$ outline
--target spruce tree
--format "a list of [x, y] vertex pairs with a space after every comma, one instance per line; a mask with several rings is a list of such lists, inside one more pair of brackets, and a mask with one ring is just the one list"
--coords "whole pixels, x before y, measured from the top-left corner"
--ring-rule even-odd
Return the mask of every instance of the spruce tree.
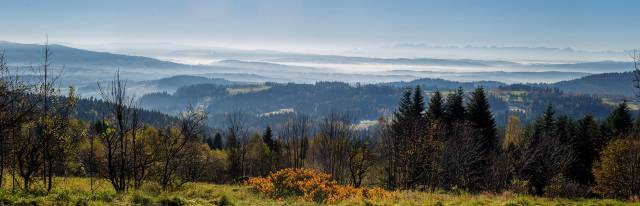
[[550, 184], [553, 178], [566, 173], [575, 160], [571, 146], [567, 144], [562, 143], [558, 135], [557, 122], [554, 116], [555, 112], [550, 104], [546, 111], [541, 117], [537, 119], [534, 125], [533, 131], [527, 132], [527, 140], [522, 158], [523, 164], [520, 175], [526, 179], [533, 189], [531, 192], [537, 195], [543, 195], [545, 187]]
[[224, 146], [222, 141], [222, 137], [220, 133], [216, 133], [213, 140], [212, 145], [211, 145], [213, 149], [223, 149], [223, 145]]
[[490, 110], [490, 106], [488, 102], [483, 88], [479, 87], [471, 94], [471, 98], [469, 103], [467, 107], [467, 113], [468, 119], [473, 127], [474, 127], [479, 134], [480, 141], [482, 145], [482, 150], [486, 152], [496, 152], [498, 143], [497, 139], [497, 135], [496, 126], [495, 120]]
[[551, 132], [555, 131], [555, 112], [552, 105], [550, 104], [549, 104], [546, 110], [542, 115], [541, 119], [537, 121], [536, 122], [536, 126], [539, 132], [546, 134], [546, 135], [550, 135]]
[[617, 108], [612, 112], [608, 119], [608, 121], [611, 131], [611, 136], [606, 138], [618, 137], [628, 132], [632, 128], [633, 122], [631, 117], [630, 110], [625, 100], [623, 102], [619, 104]]
[[435, 91], [432, 96], [429, 103], [427, 115], [429, 119], [433, 121], [433, 120], [442, 119], [444, 114], [443, 105], [444, 104], [443, 100], [442, 95], [439, 91]]
[[564, 115], [559, 117], [556, 123], [555, 130], [556, 128], [556, 134], [560, 141], [564, 144], [572, 144], [576, 141], [575, 130], [575, 123], [568, 116]]
[[273, 138], [272, 130], [270, 126], [267, 126], [263, 135], [262, 134], [263, 141], [269, 148], [269, 150], [273, 152], [275, 150], [275, 146], [276, 146], [274, 141]]
[[446, 104], [445, 115], [445, 121], [450, 125], [454, 123], [459, 122], [466, 119], [466, 111], [463, 104], [464, 100], [464, 92], [461, 86], [457, 91], [452, 93], [448, 95]]
[[389, 142], [391, 153], [388, 157], [388, 164], [385, 169], [388, 173], [388, 187], [393, 190], [399, 186], [404, 186], [408, 177], [407, 176], [407, 162], [408, 158], [406, 154], [409, 145], [408, 141], [413, 134], [412, 122], [414, 118], [412, 113], [414, 107], [411, 88], [404, 91], [398, 107], [398, 108], [394, 113], [394, 119], [391, 126], [393, 135], [391, 142]]
[[414, 91], [412, 102], [413, 103], [412, 110], [412, 116], [416, 118], [421, 118], [424, 112], [425, 112], [424, 103], [424, 98], [422, 94], [422, 90], [421, 90], [420, 86], [416, 86], [415, 90]]
[[404, 92], [399, 104], [398, 109], [394, 113], [393, 128], [395, 135], [405, 135], [406, 125], [410, 120], [412, 116], [413, 105], [412, 94], [411, 90], [407, 88]]
[[597, 159], [598, 153], [596, 150], [594, 140], [599, 139], [599, 130], [597, 122], [594, 120], [593, 116], [588, 115], [577, 122], [576, 139], [573, 145], [574, 150], [574, 154], [576, 158], [575, 162], [570, 166], [569, 173], [569, 177], [582, 184], [588, 185], [595, 180], [591, 171], [593, 162]]

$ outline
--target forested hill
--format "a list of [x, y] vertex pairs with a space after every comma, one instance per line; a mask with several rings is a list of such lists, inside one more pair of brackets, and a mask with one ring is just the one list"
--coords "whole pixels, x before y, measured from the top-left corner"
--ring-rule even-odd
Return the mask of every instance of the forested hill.
[[[52, 51], [52, 56], [55, 60], [55, 65], [60, 65], [76, 67], [97, 68], [95, 67], [110, 68], [154, 68], [158, 69], [167, 68], [185, 68], [191, 66], [145, 57], [116, 54], [104, 52], [98, 52], [80, 49], [54, 44], [49, 46]], [[43, 46], [38, 44], [24, 44], [0, 41], [0, 49], [4, 50], [7, 59], [9, 59], [11, 64], [22, 65], [38, 65], [41, 63], [43, 54]]]
[[550, 85], [556, 87], [565, 91], [570, 92], [590, 94], [613, 95], [633, 96], [635, 91], [633, 87], [634, 72], [624, 72], [622, 73], [609, 73], [589, 75], [575, 80], [563, 81]]
[[414, 87], [419, 85], [427, 90], [449, 90], [456, 89], [460, 87], [466, 90], [471, 90], [481, 86], [485, 88], [496, 88], [500, 86], [505, 86], [506, 84], [501, 82], [495, 81], [482, 81], [464, 82], [454, 81], [436, 78], [423, 78], [407, 82], [397, 82], [385, 83], [379, 84], [384, 86], [405, 87]]
[[[74, 111], [74, 115], [73, 116], [81, 120], [91, 122], [99, 121], [99, 120], [111, 118], [112, 107], [113, 105], [104, 101], [92, 98], [87, 99], [78, 99], [78, 102]], [[178, 122], [178, 118], [158, 111], [152, 111], [140, 108], [132, 108], [138, 115], [139, 121], [144, 124], [156, 127], [162, 127], [163, 125], [167, 125]]]
[[[537, 87], [548, 87], [557, 88], [565, 92], [606, 96], [624, 96], [631, 97], [635, 95], [633, 86], [634, 72], [628, 71], [630, 72], [594, 74], [585, 76], [577, 79], [562, 81], [556, 83], [546, 84], [526, 84]], [[480, 81], [466, 82], [452, 81], [443, 79], [425, 78], [415, 80], [406, 82], [398, 82], [384, 83], [380, 85], [400, 87], [413, 87], [419, 85], [428, 90], [449, 90], [461, 87], [466, 90], [470, 90], [480, 86], [490, 89], [497, 88], [503, 86], [507, 86], [507, 84], [496, 81]]]
[[[172, 114], [179, 112], [189, 105], [199, 105], [205, 107], [214, 121], [217, 117], [222, 118], [224, 113], [236, 110], [242, 110], [254, 118], [255, 122], [266, 125], [271, 123], [279, 116], [285, 116], [289, 113], [299, 113], [319, 117], [336, 110], [348, 112], [352, 114], [356, 120], [374, 120], [382, 116], [389, 116], [394, 110], [402, 93], [407, 87], [377, 85], [353, 85], [337, 82], [321, 82], [316, 84], [286, 84], [272, 83], [249, 85], [229, 85], [201, 84], [181, 87], [174, 93], [153, 93], [141, 97], [140, 102], [143, 107]], [[591, 114], [598, 118], [603, 119], [611, 112], [612, 106], [603, 103], [602, 99], [590, 95], [566, 93], [557, 89], [530, 86], [526, 85], [508, 85], [487, 89], [489, 103], [499, 125], [505, 125], [507, 118], [510, 114], [521, 115], [524, 122], [532, 120], [545, 111], [546, 107], [552, 103], [558, 110], [560, 115], [565, 115], [576, 118], [580, 118], [587, 114]], [[439, 87], [440, 91], [447, 94], [455, 88], [447, 88]], [[434, 90], [424, 89], [427, 100]], [[473, 87], [465, 91], [472, 91]]]

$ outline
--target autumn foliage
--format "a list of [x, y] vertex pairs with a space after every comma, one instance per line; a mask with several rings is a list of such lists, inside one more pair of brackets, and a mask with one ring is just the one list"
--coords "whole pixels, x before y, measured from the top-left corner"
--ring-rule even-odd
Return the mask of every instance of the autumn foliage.
[[596, 192], [606, 196], [624, 198], [637, 198], [640, 194], [640, 140], [635, 139], [618, 139], [612, 141], [605, 147], [601, 153], [601, 160], [595, 164], [593, 170], [597, 184], [595, 188]]
[[266, 177], [258, 177], [247, 179], [246, 184], [252, 187], [259, 192], [267, 195], [273, 198], [280, 199], [290, 197], [300, 197], [305, 200], [307, 200], [324, 203], [334, 203], [351, 198], [376, 199], [382, 199], [390, 197], [392, 193], [379, 188], [357, 188], [350, 185], [341, 185], [330, 178], [330, 175], [312, 169], [298, 168], [300, 169], [288, 168], [270, 174]]

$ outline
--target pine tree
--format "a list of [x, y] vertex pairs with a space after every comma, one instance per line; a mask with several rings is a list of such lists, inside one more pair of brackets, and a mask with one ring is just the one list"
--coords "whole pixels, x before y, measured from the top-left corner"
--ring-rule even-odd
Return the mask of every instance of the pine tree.
[[564, 115], [559, 117], [556, 123], [555, 130], [556, 128], [556, 134], [562, 144], [572, 144], [576, 141], [575, 132], [575, 125], [573, 121], [568, 116]]
[[611, 130], [611, 136], [606, 138], [611, 138], [618, 137], [624, 134], [630, 130], [633, 124], [629, 108], [625, 100], [619, 104], [617, 108], [612, 112], [608, 119], [608, 123]]
[[457, 91], [448, 95], [446, 104], [445, 115], [445, 119], [446, 123], [450, 125], [456, 122], [459, 122], [465, 119], [466, 119], [466, 111], [463, 104], [464, 100], [464, 92], [461, 86]]
[[552, 105], [550, 104], [549, 104], [546, 110], [543, 114], [541, 119], [536, 122], [536, 126], [538, 130], [538, 132], [541, 132], [546, 134], [555, 131], [555, 116], [554, 118], [555, 112]]
[[412, 97], [412, 93], [411, 89], [407, 89], [403, 94], [399, 104], [398, 108], [394, 113], [394, 118], [391, 126], [393, 137], [389, 143], [390, 149], [391, 150], [390, 154], [387, 158], [387, 164], [385, 170], [387, 170], [387, 185], [389, 189], [395, 189], [398, 187], [403, 185], [407, 178], [406, 160], [409, 158], [405, 156], [409, 145], [407, 141], [412, 134], [411, 121], [412, 123], [412, 108], [414, 107]]
[[413, 92], [409, 88], [403, 95], [399, 107], [395, 113], [395, 118], [392, 127], [394, 134], [393, 153], [393, 157], [389, 157], [393, 160], [393, 169], [396, 174], [394, 176], [397, 186], [401, 186], [404, 188], [412, 188], [421, 180], [424, 168], [424, 149], [427, 143], [426, 140], [428, 127], [426, 119], [424, 115], [425, 111], [424, 100], [421, 89], [418, 85]]
[[216, 133], [213, 140], [212, 145], [211, 145], [213, 149], [222, 149], [223, 147], [222, 137], [220, 133]]
[[574, 160], [572, 149], [570, 145], [563, 144], [557, 134], [556, 123], [553, 107], [550, 104], [544, 114], [535, 121], [533, 131], [528, 131], [522, 160], [524, 164], [520, 175], [526, 179], [533, 188], [532, 193], [539, 195], [544, 194], [544, 188], [550, 183], [553, 178], [566, 172]]
[[493, 115], [490, 110], [490, 106], [488, 102], [483, 88], [479, 87], [471, 94], [471, 98], [467, 108], [468, 115], [468, 119], [473, 127], [479, 132], [480, 141], [482, 145], [482, 150], [486, 152], [496, 152], [498, 143], [497, 138], [496, 124]]
[[593, 116], [588, 115], [577, 122], [576, 139], [573, 146], [576, 159], [569, 169], [569, 177], [579, 182], [580, 183], [588, 185], [595, 180], [591, 171], [593, 162], [597, 159], [598, 153], [595, 147], [594, 140], [599, 139], [599, 130], [597, 122], [594, 120]]
[[407, 124], [410, 120], [412, 116], [412, 110], [413, 106], [412, 93], [410, 89], [407, 89], [403, 94], [399, 104], [398, 109], [394, 113], [393, 128], [394, 134], [395, 132], [396, 137], [404, 137], [407, 131], [406, 130]]
[[415, 90], [414, 91], [414, 95], [412, 101], [413, 104], [411, 113], [414, 118], [420, 118], [422, 117], [424, 112], [425, 112], [424, 102], [424, 98], [422, 94], [422, 90], [421, 90], [420, 86], [416, 86]]
[[274, 151], [276, 146], [274, 141], [273, 138], [272, 130], [270, 126], [267, 126], [263, 135], [262, 134], [263, 141], [269, 148], [269, 150], [273, 152]]
[[427, 115], [429, 119], [433, 121], [433, 120], [442, 119], [444, 114], [443, 104], [444, 104], [442, 96], [440, 92], [439, 91], [435, 91], [432, 96], [429, 103]]

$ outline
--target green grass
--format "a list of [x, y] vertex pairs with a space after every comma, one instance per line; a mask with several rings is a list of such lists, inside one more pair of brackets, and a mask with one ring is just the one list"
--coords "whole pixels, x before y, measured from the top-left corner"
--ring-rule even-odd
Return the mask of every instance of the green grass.
[[[304, 201], [297, 198], [275, 200], [254, 192], [250, 187], [239, 185], [221, 185], [202, 183], [190, 183], [175, 191], [167, 192], [161, 191], [157, 185], [151, 184], [146, 185], [138, 191], [131, 191], [124, 193], [117, 193], [112, 190], [108, 182], [104, 180], [96, 181], [93, 193], [91, 191], [89, 179], [85, 178], [56, 178], [54, 190], [50, 194], [38, 189], [30, 193], [18, 192], [12, 192], [10, 183], [4, 185], [0, 192], [0, 205], [145, 205], [275, 205], [318, 205], [318, 203]], [[467, 194], [450, 194], [443, 192], [433, 192], [435, 193], [403, 191], [404, 192], [394, 192], [391, 198], [373, 201], [354, 199], [342, 201], [337, 205], [640, 205], [640, 203], [635, 203], [606, 199], [578, 199], [574, 200], [564, 199], [553, 199], [527, 196], [509, 193], [495, 194], [479, 194], [475, 195]], [[34, 184], [34, 188], [43, 186]]]

